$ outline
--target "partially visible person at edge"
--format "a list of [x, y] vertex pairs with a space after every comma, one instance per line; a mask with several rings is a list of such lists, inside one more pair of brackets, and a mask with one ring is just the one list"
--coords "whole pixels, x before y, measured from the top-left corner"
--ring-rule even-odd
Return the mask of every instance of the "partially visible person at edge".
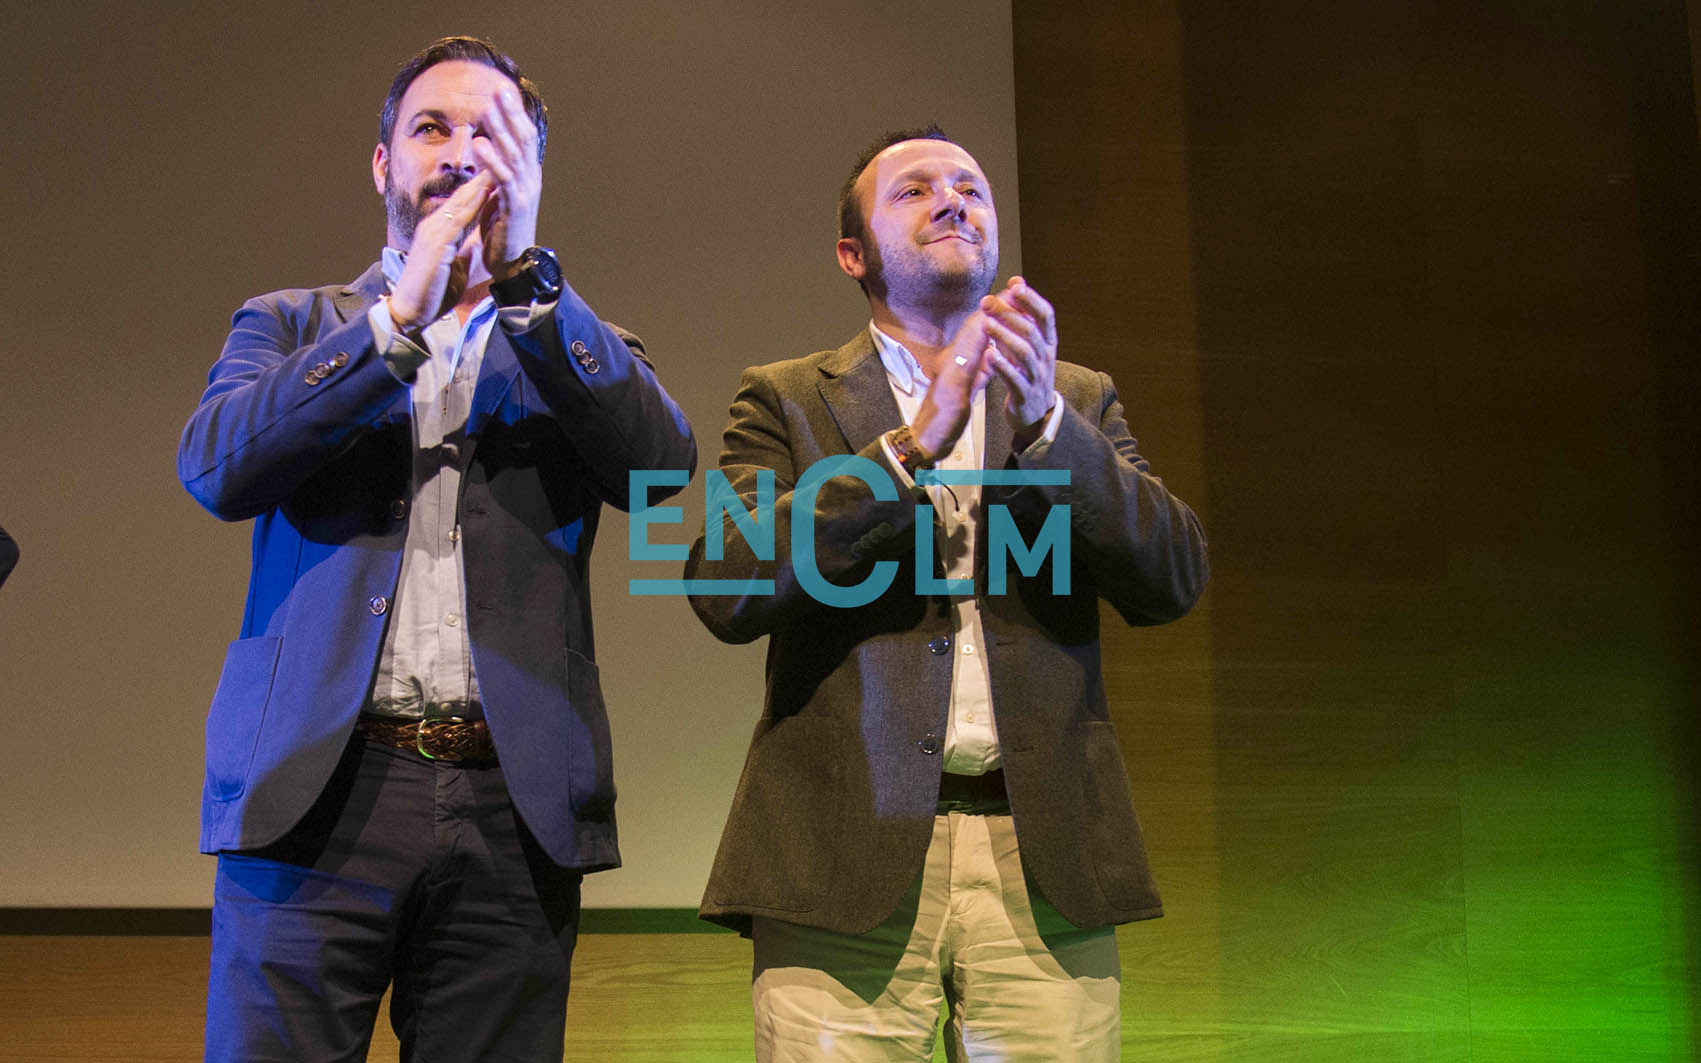
[[694, 469], [695, 438], [635, 336], [599, 319], [561, 275], [556, 256], [536, 239], [547, 117], [536, 86], [489, 41], [455, 36], [433, 43], [403, 64], [384, 102], [371, 172], [388, 217], [382, 257], [351, 283], [265, 294], [244, 304], [179, 445], [179, 474], [187, 490], [222, 520], [254, 520], [252, 576], [239, 637], [230, 647], [208, 717], [201, 849], [218, 854], [206, 1031], [207, 1060], [343, 1060], [364, 1058], [385, 988], [394, 987], [390, 1015], [405, 1060], [560, 1060], [582, 874], [618, 866], [609, 730], [593, 650], [587, 567], [602, 506], [627, 507], [630, 469]]
[[[775, 594], [693, 595], [692, 607], [713, 634], [735, 644], [767, 636], [766, 696], [700, 913], [753, 936], [755, 1051], [759, 1061], [930, 1059], [943, 1004], [950, 1060], [1118, 1060], [1120, 966], [1113, 925], [1161, 914], [1101, 678], [1099, 599], [1137, 626], [1183, 617], [1207, 584], [1206, 541], [1196, 517], [1147, 467], [1108, 375], [1061, 360], [1054, 307], [1019, 275], [996, 290], [999, 225], [991, 187], [976, 159], [934, 127], [882, 136], [857, 162], [841, 193], [838, 264], [865, 292], [873, 321], [839, 348], [745, 370], [724, 437], [720, 466], [747, 508], [757, 508], [759, 474], [774, 471], [774, 560], [762, 561], [730, 520], [697, 541], [685, 569], [688, 579], [773, 580]], [[1000, 535], [992, 507], [1006, 507], [1025, 543], [1036, 543], [1053, 507], [1068, 506], [1069, 590], [1053, 592], [1055, 553], [1029, 577], [1011, 570], [1006, 594], [989, 587], [988, 539]], [[838, 587], [856, 585], [891, 560], [899, 566], [880, 597], [852, 608], [831, 607], [806, 590], [805, 563]], [[916, 486], [928, 469], [1068, 473], [1068, 484]], [[868, 459], [875, 483], [843, 475], [821, 485], [808, 515], [794, 508], [794, 486], [817, 462], [846, 454]], [[938, 562], [922, 578], [966, 581], [938, 593], [917, 592], [917, 521]], [[793, 557], [793, 520], [813, 519], [813, 558]]]
[[2, 585], [15, 567], [20, 556], [20, 551], [14, 539], [6, 532], [4, 528], [0, 528], [0, 585]]

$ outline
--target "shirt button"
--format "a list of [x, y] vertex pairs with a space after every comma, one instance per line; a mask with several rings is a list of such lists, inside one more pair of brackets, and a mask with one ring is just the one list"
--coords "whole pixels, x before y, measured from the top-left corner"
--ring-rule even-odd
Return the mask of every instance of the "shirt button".
[[974, 712], [970, 712], [965, 715], [966, 722], [971, 723], [976, 722], [976, 716]]
[[375, 596], [368, 600], [369, 611], [374, 615], [382, 615], [387, 611], [388, 605], [387, 599], [383, 596]]
[[973, 655], [974, 651], [974, 647], [970, 644], [963, 644], [962, 646], [963, 652], [967, 655]]
[[929, 651], [935, 655], [943, 655], [949, 651], [951, 644], [950, 636], [940, 635], [929, 640], [927, 644]]
[[453, 627], [458, 625], [460, 617], [454, 613], [446, 614], [445, 622], [448, 626]]

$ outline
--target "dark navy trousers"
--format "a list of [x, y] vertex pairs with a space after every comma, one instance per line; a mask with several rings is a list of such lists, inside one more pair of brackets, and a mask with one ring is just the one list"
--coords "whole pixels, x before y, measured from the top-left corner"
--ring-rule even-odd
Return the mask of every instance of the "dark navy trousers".
[[206, 1033], [207, 1061], [349, 1061], [365, 1059], [383, 993], [393, 984], [390, 1015], [404, 1061], [419, 1063], [561, 1060], [570, 963], [579, 923], [580, 873], [554, 866], [516, 815], [498, 766], [461, 767], [370, 742], [356, 735], [316, 805], [282, 840], [261, 850], [220, 853], [216, 875]]

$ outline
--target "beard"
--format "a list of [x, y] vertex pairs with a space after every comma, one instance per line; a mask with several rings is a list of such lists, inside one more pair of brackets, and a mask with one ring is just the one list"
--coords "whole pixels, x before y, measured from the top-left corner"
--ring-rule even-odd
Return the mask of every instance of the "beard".
[[[888, 302], [971, 305], [992, 291], [996, 278], [999, 258], [996, 237], [977, 234], [967, 230], [945, 227], [922, 233], [918, 241], [904, 243], [888, 254], [883, 253], [871, 233], [865, 235], [863, 251], [869, 290]], [[923, 249], [927, 244], [959, 231], [971, 240], [976, 253], [968, 259], [942, 263]]]
[[437, 208], [430, 201], [432, 197], [450, 194], [472, 178], [458, 173], [447, 173], [425, 182], [413, 196], [397, 186], [391, 173], [386, 172], [385, 178], [384, 197], [387, 219], [390, 229], [410, 246], [419, 222]]

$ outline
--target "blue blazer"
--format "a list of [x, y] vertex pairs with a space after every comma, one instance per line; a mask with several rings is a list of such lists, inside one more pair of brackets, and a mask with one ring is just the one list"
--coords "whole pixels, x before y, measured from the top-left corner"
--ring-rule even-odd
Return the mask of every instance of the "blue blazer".
[[[296, 823], [318, 796], [342, 753], [373, 680], [390, 604], [396, 593], [410, 497], [411, 411], [409, 393], [378, 353], [365, 313], [386, 287], [376, 263], [351, 285], [273, 292], [244, 304], [179, 445], [178, 473], [188, 491], [221, 520], [254, 519], [252, 572], [240, 635], [230, 646], [207, 719], [201, 850], [247, 850], [274, 842]], [[627, 508], [630, 469], [695, 469], [696, 444], [685, 414], [660, 385], [638, 339], [604, 322], [568, 287], [551, 317], [521, 336], [493, 329], [476, 386], [468, 427], [471, 450], [460, 503], [469, 638], [489, 726], [516, 809], [555, 862], [587, 871], [619, 866], [609, 730], [596, 667], [588, 591], [588, 564], [602, 503]]]

